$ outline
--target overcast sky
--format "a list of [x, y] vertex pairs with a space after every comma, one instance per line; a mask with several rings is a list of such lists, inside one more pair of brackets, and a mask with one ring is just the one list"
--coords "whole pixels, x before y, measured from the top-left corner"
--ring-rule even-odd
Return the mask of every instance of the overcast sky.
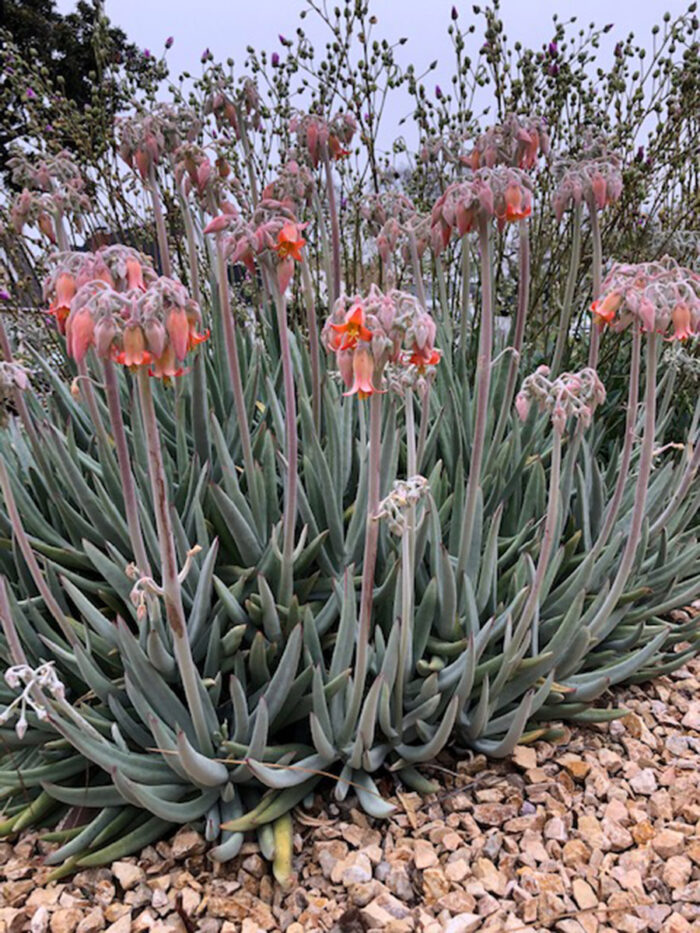
[[[105, 10], [112, 22], [123, 28], [131, 41], [159, 56], [167, 36], [174, 36], [174, 45], [167, 54], [172, 76], [177, 76], [182, 70], [199, 73], [201, 52], [209, 47], [217, 61], [231, 57], [242, 67], [247, 44], [268, 51], [281, 51], [277, 35], [292, 35], [299, 24], [298, 13], [307, 6], [303, 0], [105, 0]], [[576, 15], [578, 25], [614, 23], [614, 27], [607, 39], [607, 60], [615, 43], [634, 30], [637, 40], [650, 47], [650, 30], [667, 9], [674, 17], [687, 10], [688, 0], [503, 0], [501, 6], [506, 33], [511, 40], [520, 39], [524, 45], [537, 48], [552, 35], [552, 13], [557, 12], [561, 21]], [[439, 64], [427, 87], [440, 84], [447, 90], [453, 70], [453, 56], [447, 29], [453, 0], [373, 0], [371, 8], [378, 17], [377, 36], [393, 40], [406, 35], [408, 43], [396, 52], [401, 64], [412, 62], [421, 70], [436, 58]], [[303, 22], [305, 31], [317, 48], [327, 40], [327, 28], [312, 13]], [[406, 113], [405, 97], [388, 110], [385, 131], [395, 136], [398, 119]], [[473, 1], [456, 0], [461, 28], [474, 19], [472, 10]], [[58, 0], [59, 10], [64, 13], [74, 9], [75, 0]], [[345, 0], [329, 0], [329, 6], [342, 5]]]

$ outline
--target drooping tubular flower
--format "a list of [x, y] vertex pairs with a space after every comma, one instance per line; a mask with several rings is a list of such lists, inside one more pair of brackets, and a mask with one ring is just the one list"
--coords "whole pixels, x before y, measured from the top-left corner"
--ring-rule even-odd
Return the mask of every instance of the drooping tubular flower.
[[278, 201], [286, 206], [294, 213], [298, 215], [303, 207], [311, 203], [314, 187], [314, 177], [309, 169], [294, 159], [289, 159], [280, 167], [277, 177], [267, 184], [263, 190], [263, 199], [269, 199]]
[[100, 281], [119, 293], [132, 290], [143, 291], [157, 276], [146, 257], [133, 248], [116, 244], [93, 252], [69, 251], [53, 254], [52, 259], [53, 269], [44, 282], [44, 298], [49, 301], [49, 313], [55, 318], [59, 332], [65, 334], [65, 327], [75, 293], [86, 283]]
[[44, 287], [47, 294], [56, 293], [59, 281], [63, 290], [70, 281], [75, 289], [65, 323], [67, 353], [80, 363], [92, 346], [99, 357], [110, 359], [131, 368], [152, 365], [151, 374], [158, 377], [179, 376], [185, 371], [182, 365], [188, 353], [209, 335], [198, 331], [201, 318], [199, 308], [181, 283], [166, 277], [159, 277], [138, 253], [129, 247], [112, 246], [95, 253], [59, 253], [57, 266]]
[[636, 323], [643, 332], [662, 334], [666, 340], [684, 341], [700, 333], [700, 274], [682, 267], [673, 259], [667, 256], [659, 261], [639, 264], [615, 263], [603, 282], [600, 298], [591, 305], [594, 321], [601, 328], [607, 326], [616, 331], [621, 331]]
[[362, 398], [382, 390], [382, 376], [388, 364], [400, 368], [423, 367], [435, 365], [439, 360], [439, 352], [433, 347], [436, 330], [433, 320], [413, 295], [396, 290], [383, 294], [376, 285], [372, 285], [367, 295], [350, 297], [343, 295], [339, 298], [324, 326], [322, 340], [328, 351], [335, 353], [340, 375], [347, 389], [346, 395], [358, 394]]
[[239, 88], [235, 90], [227, 84], [226, 79], [222, 76], [214, 81], [214, 89], [207, 98], [204, 105], [204, 114], [214, 114], [218, 130], [230, 128], [238, 139], [241, 134], [241, 128], [239, 124], [239, 115], [255, 128], [259, 130], [262, 120], [261, 100], [256, 84], [252, 79], [246, 78]]
[[500, 231], [509, 222], [523, 219], [530, 215], [532, 207], [532, 181], [526, 173], [518, 169], [500, 166], [492, 169], [486, 168], [478, 170], [465, 180], [450, 185], [436, 202], [431, 213], [431, 235], [434, 250], [438, 253], [447, 246], [453, 230], [457, 229], [459, 235], [463, 236], [474, 228], [479, 218], [496, 218]]
[[[298, 222], [293, 212], [284, 203], [264, 198], [258, 205], [249, 224], [239, 222], [233, 225], [224, 242], [225, 253], [231, 262], [243, 262], [253, 275], [255, 269], [255, 257], [267, 256], [275, 265], [277, 283], [281, 293], [285, 292], [294, 274], [294, 263], [302, 260], [302, 249], [306, 242], [301, 233], [308, 224]], [[215, 232], [214, 221], [208, 225], [205, 232]]]
[[215, 215], [224, 210], [224, 205], [235, 213], [235, 209], [228, 199], [240, 193], [240, 181], [234, 177], [229, 164], [223, 152], [215, 147], [207, 149], [193, 142], [185, 142], [177, 148], [173, 155], [175, 163], [175, 179], [186, 198], [193, 191], [200, 206], [210, 214]]
[[85, 183], [79, 168], [70, 154], [64, 150], [53, 156], [39, 157], [18, 152], [8, 160], [14, 182], [23, 186], [22, 192], [15, 198], [11, 210], [11, 222], [16, 232], [21, 234], [25, 225], [35, 225], [50, 242], [55, 243], [55, 236], [53, 218], [57, 216], [71, 216], [76, 229], [82, 230], [82, 215], [90, 210], [90, 201], [85, 192]]
[[566, 210], [585, 202], [591, 212], [603, 210], [606, 206], [617, 201], [622, 193], [623, 184], [619, 158], [613, 154], [606, 154], [601, 156], [588, 158], [578, 161], [560, 159], [555, 163], [554, 171], [559, 180], [553, 197], [553, 205], [557, 221], [561, 220]]
[[336, 161], [350, 154], [348, 148], [356, 130], [356, 120], [350, 113], [338, 112], [332, 118], [327, 120], [317, 114], [297, 114], [292, 117], [289, 124], [289, 131], [296, 134], [300, 152], [307, 153], [313, 167], [317, 166], [321, 158], [324, 146], [327, 146], [329, 156], [331, 160]]
[[388, 264], [399, 246], [403, 260], [408, 263], [411, 259], [410, 236], [414, 239], [419, 260], [430, 243], [430, 216], [420, 214], [411, 200], [400, 192], [394, 191], [387, 191], [371, 196], [361, 210], [375, 239], [378, 252], [383, 262]]
[[154, 105], [152, 112], [142, 112], [129, 117], [116, 117], [115, 126], [119, 142], [118, 151], [123, 161], [131, 168], [138, 172], [143, 180], [147, 179], [152, 167], [158, 164], [164, 153], [172, 154], [185, 140], [192, 141], [197, 137], [201, 128], [201, 122], [192, 109], [183, 105], [178, 106], [162, 103]]
[[537, 405], [540, 411], [549, 413], [555, 430], [560, 434], [564, 433], [568, 419], [572, 417], [578, 419], [585, 429], [590, 425], [594, 411], [606, 398], [605, 389], [595, 370], [587, 367], [576, 373], [563, 373], [553, 380], [549, 380], [550, 368], [543, 365], [525, 379], [515, 401], [516, 410], [521, 420], [526, 421], [532, 403]]
[[478, 138], [469, 157], [462, 157], [461, 161], [475, 170], [481, 167], [492, 167], [501, 164], [519, 168], [525, 170], [530, 170], [536, 165], [538, 154], [547, 155], [549, 151], [549, 139], [544, 118], [537, 116], [520, 116], [511, 113], [507, 115], [502, 123], [492, 126]]

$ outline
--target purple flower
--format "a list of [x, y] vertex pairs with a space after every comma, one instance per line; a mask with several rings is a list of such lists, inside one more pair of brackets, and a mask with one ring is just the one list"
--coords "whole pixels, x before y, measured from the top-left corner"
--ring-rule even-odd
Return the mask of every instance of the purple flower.
[[201, 62], [204, 63], [211, 57], [211, 53], [209, 49], [210, 48], [205, 48], [201, 56]]
[[166, 39], [165, 44], [165, 48], [169, 50], [172, 46], [174, 42], [174, 36], [170, 36]]
[[36, 95], [35, 91], [30, 87], [27, 87], [26, 91], [26, 95], [28, 99], [35, 99], [37, 95]]
[[440, 85], [436, 85], [435, 90], [435, 96], [436, 96], [438, 100], [442, 99], [443, 94]]
[[451, 16], [452, 20], [456, 20], [458, 17], [458, 12], [457, 8], [453, 4], [451, 11]]
[[0, 300], [5, 301], [9, 301], [11, 298], [10, 294], [5, 290], [4, 289], [0, 289]]
[[280, 58], [278, 53], [277, 52], [273, 52], [271, 58], [271, 63], [273, 67], [277, 67], [279, 66]]
[[45, 127], [45, 131], [48, 133], [52, 133], [54, 129], [52, 124], [47, 124]]
[[559, 71], [559, 66], [554, 63], [549, 66], [549, 67], [548, 71], [550, 76], [555, 77], [558, 75]]
[[143, 54], [145, 58], [149, 58], [151, 57], [151, 53], [149, 49], [147, 49], [147, 48], [143, 50]]
[[548, 50], [551, 57], [554, 58], [558, 55], [558, 47], [556, 41], [549, 42]]
[[282, 45], [288, 45], [289, 41], [286, 37], [279, 33], [278, 38], [279, 40]]

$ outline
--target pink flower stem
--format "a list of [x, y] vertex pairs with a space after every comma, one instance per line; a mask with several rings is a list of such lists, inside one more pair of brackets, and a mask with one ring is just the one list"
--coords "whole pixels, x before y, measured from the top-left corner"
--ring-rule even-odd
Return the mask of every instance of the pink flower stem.
[[575, 290], [580, 262], [581, 246], [581, 234], [582, 208], [580, 204], [575, 206], [572, 217], [573, 230], [568, 274], [561, 313], [558, 325], [557, 337], [551, 367], [551, 373], [552, 379], [558, 375], [562, 364], [564, 352], [568, 341], [570, 324]]
[[508, 370], [504, 392], [501, 402], [501, 410], [493, 438], [491, 450], [495, 451], [503, 436], [511, 411], [520, 363], [520, 356], [523, 344], [529, 302], [530, 286], [530, 249], [528, 221], [522, 218], [519, 222], [519, 270], [518, 293], [516, 317], [512, 348], [513, 352], [509, 354]]
[[413, 269], [417, 297], [422, 307], [427, 310], [427, 304], [423, 276], [420, 259], [418, 252], [415, 233], [409, 226], [407, 233]]
[[427, 437], [428, 426], [430, 415], [431, 382], [427, 381], [421, 399], [421, 415], [417, 446], [416, 463], [416, 470], [418, 471], [422, 463]]
[[369, 649], [374, 589], [374, 581], [378, 548], [379, 522], [377, 518], [380, 490], [382, 399], [381, 393], [374, 392], [370, 397], [370, 430], [368, 460], [368, 495], [360, 602], [360, 610], [352, 690], [345, 721], [338, 739], [338, 744], [341, 745], [348, 741], [355, 727], [361, 704], [369, 665]]
[[[192, 418], [194, 443], [201, 463], [205, 463], [209, 458], [210, 449], [208, 412], [205, 400], [206, 394], [205, 351], [202, 347], [193, 360]], [[189, 206], [182, 191], [180, 193], [181, 210], [185, 229], [191, 282], [191, 296], [201, 308], [201, 292], [195, 231]]]
[[460, 332], [459, 343], [460, 349], [463, 359], [466, 359], [467, 351], [467, 336], [469, 324], [470, 308], [471, 301], [470, 296], [471, 260], [468, 235], [465, 234], [461, 239], [462, 251], [461, 261], [462, 281], [462, 297], [460, 315]]
[[237, 124], [239, 136], [243, 150], [249, 180], [250, 190], [253, 207], [256, 207], [259, 199], [253, 152], [248, 135], [245, 116], [241, 107], [237, 104], [236, 109]]
[[[44, 456], [43, 449], [22, 390], [18, 388], [14, 392], [14, 402], [24, 429], [30, 441], [34, 455], [41, 468], [41, 474], [52, 492], [56, 497], [60, 494], [55, 485], [52, 472]], [[0, 348], [3, 360], [9, 363], [13, 363], [13, 355], [10, 343], [3, 323], [0, 318]]]
[[309, 342], [312, 389], [312, 410], [314, 423], [317, 431], [320, 431], [321, 413], [321, 377], [319, 336], [313, 284], [306, 256], [301, 263], [302, 284], [307, 318], [307, 325], [309, 336]]
[[321, 254], [326, 278], [327, 290], [329, 296], [331, 292], [332, 268], [328, 238], [328, 234], [321, 203], [317, 187], [314, 185], [313, 197], [313, 201], [316, 218], [316, 227], [320, 235], [320, 240]]
[[70, 645], [75, 645], [77, 637], [57, 600], [54, 596], [41, 571], [27, 535], [24, 529], [21, 518], [12, 489], [10, 477], [4, 459], [0, 456], [0, 489], [2, 493], [13, 533], [25, 562], [36, 587], [48, 610], [55, 620], [64, 636]]
[[482, 308], [476, 378], [476, 409], [472, 442], [472, 447], [457, 565], [457, 580], [460, 587], [467, 567], [472, 540], [486, 433], [491, 376], [491, 367], [493, 335], [492, 282], [491, 253], [488, 223], [485, 218], [480, 218], [478, 227], [480, 248]]
[[201, 295], [199, 269], [199, 265], [197, 253], [195, 230], [188, 202], [184, 192], [184, 176], [178, 192], [186, 240], [190, 278], [190, 292], [193, 299], [201, 306]]
[[329, 215], [331, 228], [332, 250], [332, 261], [333, 281], [330, 293], [334, 303], [338, 298], [340, 293], [341, 277], [340, 231], [334, 184], [330, 159], [327, 144], [322, 143], [322, 158], [325, 170]]
[[293, 593], [293, 567], [297, 505], [298, 459], [297, 413], [291, 352], [289, 341], [286, 298], [277, 286], [275, 277], [270, 271], [269, 280], [274, 283], [274, 297], [277, 316], [285, 400], [285, 419], [287, 474], [285, 488], [283, 535], [282, 566], [279, 601], [281, 605], [289, 606]]
[[67, 251], [70, 249], [68, 236], [66, 231], [63, 212], [59, 209], [55, 213], [54, 220], [54, 224], [56, 239], [59, 250], [63, 251]]
[[603, 525], [593, 549], [596, 554], [600, 554], [608, 540], [615, 524], [622, 501], [628, 478], [628, 473], [634, 444], [639, 396], [640, 363], [641, 345], [641, 332], [636, 326], [633, 330], [633, 339], [630, 366], [628, 398], [626, 415], [624, 440], [620, 458], [615, 489], [611, 500], [606, 511]]
[[[224, 332], [224, 339], [235, 408], [238, 421], [242, 452], [249, 493], [257, 507], [257, 490], [251, 439], [243, 389], [235, 328], [235, 319], [231, 310], [228, 279], [228, 273], [222, 237], [220, 232], [216, 236], [217, 268], [220, 306]], [[261, 514], [256, 507], [255, 514]]]
[[85, 397], [87, 405], [95, 430], [101, 441], [105, 446], [109, 447], [109, 440], [97, 402], [90, 374], [89, 373], [84, 359], [77, 364], [79, 379], [80, 391]]
[[645, 398], [644, 431], [640, 455], [631, 523], [628, 532], [624, 551], [609, 593], [588, 627], [592, 636], [597, 637], [603, 630], [608, 618], [615, 608], [626, 584], [633, 566], [638, 546], [641, 539], [646, 505], [647, 494], [653, 459], [656, 421], [656, 395], [657, 339], [656, 334], [651, 333], [647, 335], [647, 364]]
[[[592, 281], [593, 301], [598, 299], [601, 291], [602, 271], [602, 246], [599, 219], [597, 210], [589, 205], [592, 243]], [[590, 341], [588, 365], [591, 368], [597, 368], [600, 339], [600, 333], [597, 327], [591, 324], [590, 333]]]
[[[541, 591], [547, 572], [554, 543], [554, 538], [558, 519], [560, 502], [561, 460], [561, 433], [555, 429], [553, 436], [548, 498], [544, 529], [539, 551], [535, 573], [527, 599], [513, 635], [513, 640], [516, 645], [525, 637], [537, 610]], [[531, 639], [532, 655], [538, 654], [537, 626], [531, 630]]]
[[176, 549], [170, 516], [170, 508], [157, 419], [153, 402], [150, 378], [146, 366], [140, 366], [137, 375], [140, 405], [147, 445], [148, 465], [160, 551], [163, 598], [166, 615], [172, 635], [174, 656], [180, 672], [188, 706], [197, 738], [202, 752], [209, 755], [214, 753], [204, 710], [201, 693], [201, 679], [193, 660], [187, 629], [178, 570]]
[[135, 562], [142, 576], [151, 576], [151, 569], [143, 538], [139, 515], [139, 505], [135, 487], [128, 444], [123, 421], [117, 374], [114, 364], [106, 358], [103, 363], [105, 391], [121, 480], [127, 524]]
[[151, 199], [155, 222], [159, 256], [162, 273], [165, 276], [170, 277], [172, 272], [168, 242], [166, 227], [154, 167], [150, 166], [147, 185]]

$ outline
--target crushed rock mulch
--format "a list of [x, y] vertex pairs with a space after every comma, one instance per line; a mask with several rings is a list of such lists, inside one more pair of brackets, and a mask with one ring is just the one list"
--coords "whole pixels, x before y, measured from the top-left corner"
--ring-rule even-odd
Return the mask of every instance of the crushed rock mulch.
[[424, 797], [400, 790], [389, 776], [381, 787], [399, 808], [393, 818], [381, 823], [370, 820], [349, 800], [338, 805], [327, 791], [316, 796], [313, 811], [295, 811], [295, 883], [285, 892], [276, 884], [254, 841], [246, 842], [237, 860], [219, 867], [207, 859], [205, 840], [190, 827], [132, 858], [48, 884], [41, 857], [52, 848], [30, 832], [14, 842], [0, 843], [0, 933], [258, 933], [262, 931], [357, 933], [376, 930], [391, 933], [533, 933], [551, 929], [567, 933], [683, 933], [700, 930], [700, 658], [671, 675], [614, 693], [611, 702], [630, 710], [625, 718], [607, 724], [569, 728], [558, 742], [519, 747], [508, 762], [491, 762], [479, 755], [460, 761], [442, 757], [439, 766], [424, 771], [441, 782], [441, 792]]

